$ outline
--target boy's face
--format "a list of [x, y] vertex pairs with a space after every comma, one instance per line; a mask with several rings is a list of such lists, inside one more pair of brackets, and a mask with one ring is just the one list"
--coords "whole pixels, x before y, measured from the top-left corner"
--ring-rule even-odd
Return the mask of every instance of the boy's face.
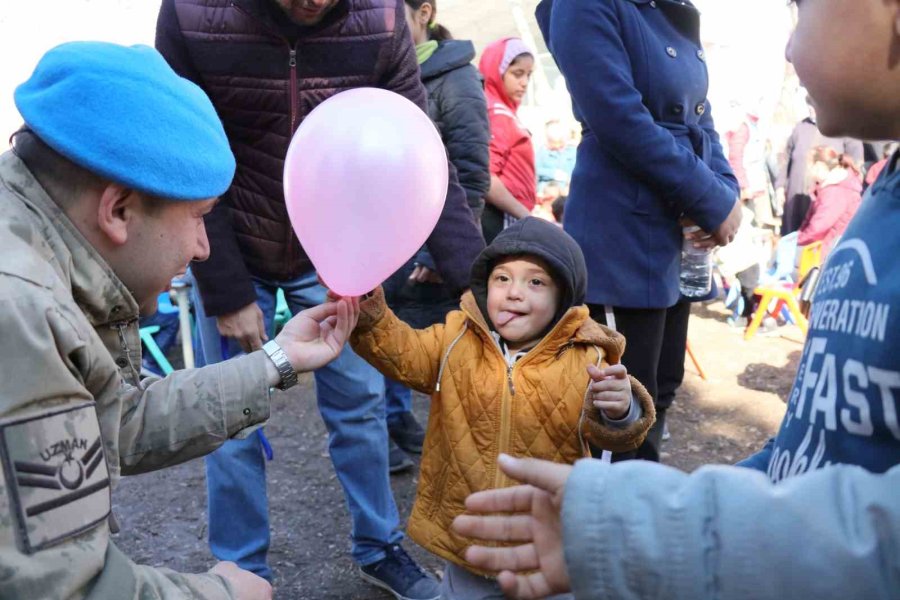
[[489, 275], [487, 306], [488, 314], [497, 331], [505, 341], [510, 352], [514, 352], [530, 346], [539, 339], [552, 321], [560, 301], [560, 290], [550, 274], [546, 263], [538, 258], [514, 257], [497, 264]]
[[897, 23], [900, 18], [900, 0], [795, 0], [798, 7], [798, 23], [786, 47], [786, 57], [794, 66], [801, 81], [807, 89], [817, 116], [817, 125], [824, 134], [831, 136], [848, 136], [870, 139], [885, 139], [900, 137], [900, 116], [896, 99], [900, 96], [900, 30]]

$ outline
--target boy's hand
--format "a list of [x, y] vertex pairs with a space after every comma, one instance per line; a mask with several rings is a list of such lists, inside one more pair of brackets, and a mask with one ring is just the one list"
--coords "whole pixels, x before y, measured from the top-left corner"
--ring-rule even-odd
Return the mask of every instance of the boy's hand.
[[631, 386], [625, 366], [617, 363], [602, 370], [593, 365], [586, 367], [593, 382], [590, 386], [593, 405], [604, 412], [608, 418], [615, 420], [625, 417], [629, 411], [632, 400]]

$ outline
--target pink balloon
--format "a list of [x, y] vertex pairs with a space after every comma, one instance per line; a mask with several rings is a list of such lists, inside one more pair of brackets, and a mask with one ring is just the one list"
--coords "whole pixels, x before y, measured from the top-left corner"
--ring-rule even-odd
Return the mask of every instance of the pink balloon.
[[431, 120], [419, 107], [400, 95], [378, 88], [359, 88], [337, 94], [316, 107], [305, 119], [294, 135], [286, 155], [284, 176], [285, 198], [292, 227], [319, 275], [333, 292], [346, 296], [362, 295], [377, 287], [415, 254], [433, 230], [441, 213], [446, 196], [448, 180], [447, 156], [440, 136]]

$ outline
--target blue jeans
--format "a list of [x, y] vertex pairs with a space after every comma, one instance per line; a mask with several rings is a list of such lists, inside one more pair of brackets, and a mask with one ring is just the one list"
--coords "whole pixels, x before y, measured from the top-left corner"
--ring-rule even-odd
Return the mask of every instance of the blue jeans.
[[[385, 556], [384, 546], [403, 540], [388, 473], [388, 438], [386, 426], [383, 377], [347, 346], [336, 360], [315, 372], [318, 408], [328, 431], [330, 456], [344, 493], [351, 517], [352, 558], [361, 566], [377, 562]], [[272, 574], [265, 560], [269, 545], [268, 503], [266, 492], [265, 462], [259, 436], [254, 434], [243, 440], [229, 440], [218, 450], [206, 458], [210, 549], [218, 559], [235, 561], [240, 567], [270, 579]], [[281, 287], [292, 314], [324, 302], [326, 290], [318, 282], [314, 271], [293, 281], [279, 282], [254, 279], [258, 303], [264, 315], [267, 330], [271, 331], [274, 315], [276, 290]], [[214, 319], [202, 315], [202, 304], [195, 298], [202, 358], [206, 364], [222, 361], [223, 344]], [[227, 340], [227, 355], [240, 354], [240, 347], [232, 340]]]

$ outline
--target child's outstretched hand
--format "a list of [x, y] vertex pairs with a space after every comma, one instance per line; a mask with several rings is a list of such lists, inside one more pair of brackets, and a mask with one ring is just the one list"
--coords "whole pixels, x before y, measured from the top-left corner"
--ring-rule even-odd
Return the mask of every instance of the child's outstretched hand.
[[625, 366], [620, 364], [616, 364], [601, 369], [592, 364], [587, 367], [588, 373], [593, 381], [590, 386], [591, 399], [595, 407], [602, 410], [607, 417], [614, 420], [624, 418], [629, 411], [632, 400], [631, 386]]

